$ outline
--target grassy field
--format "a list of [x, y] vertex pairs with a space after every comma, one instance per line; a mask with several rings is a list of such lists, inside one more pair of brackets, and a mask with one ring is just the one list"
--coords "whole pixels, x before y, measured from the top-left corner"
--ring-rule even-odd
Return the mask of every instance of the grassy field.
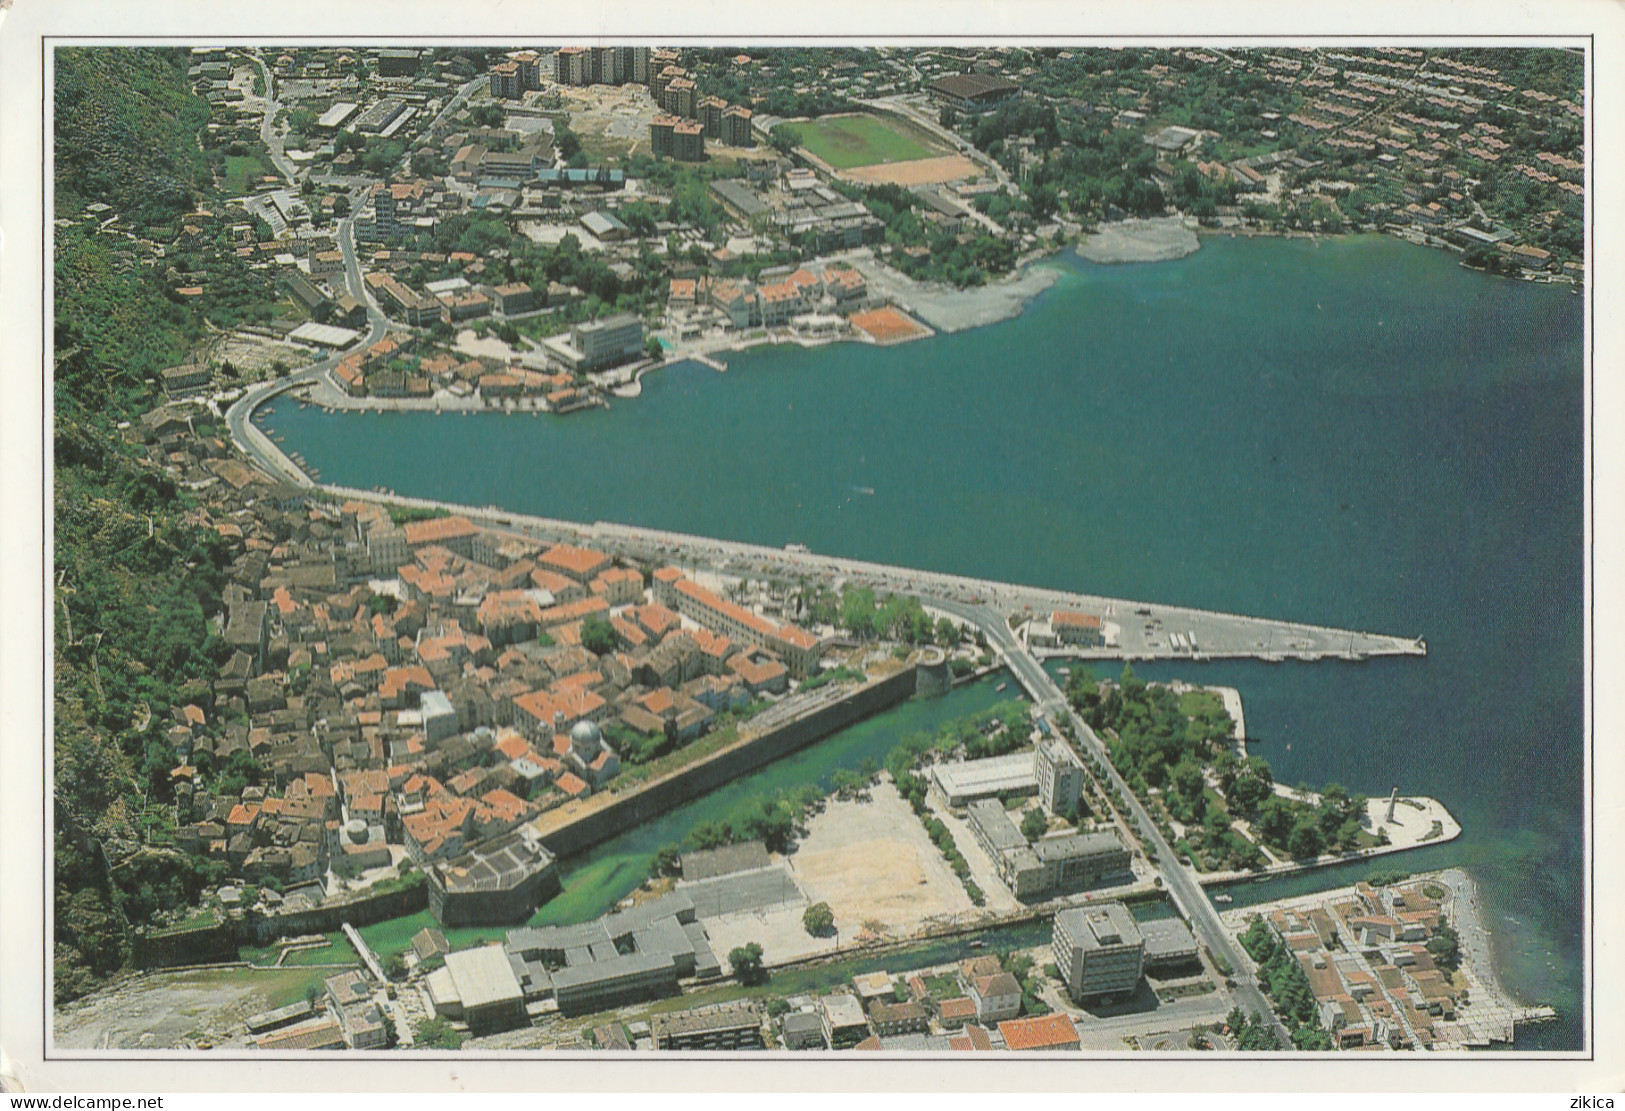
[[791, 125], [800, 135], [805, 149], [837, 170], [933, 157], [946, 152], [934, 145], [927, 145], [917, 133], [894, 121], [867, 115], [820, 119]]
[[229, 195], [236, 196], [250, 192], [249, 178], [267, 174], [273, 171], [264, 158], [258, 155], [234, 156], [227, 155], [225, 159], [223, 188]]

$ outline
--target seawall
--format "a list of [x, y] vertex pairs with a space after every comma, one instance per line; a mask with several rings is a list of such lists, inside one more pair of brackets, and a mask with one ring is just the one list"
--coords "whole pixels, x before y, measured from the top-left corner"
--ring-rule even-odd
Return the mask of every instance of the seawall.
[[565, 817], [550, 826], [545, 815], [537, 824], [545, 846], [559, 858], [572, 855], [700, 796], [742, 775], [798, 750], [860, 720], [902, 702], [917, 692], [916, 668], [909, 667], [890, 677], [863, 685], [844, 698], [776, 728], [742, 740], [676, 772], [621, 795], [594, 796], [608, 800], [600, 806]]

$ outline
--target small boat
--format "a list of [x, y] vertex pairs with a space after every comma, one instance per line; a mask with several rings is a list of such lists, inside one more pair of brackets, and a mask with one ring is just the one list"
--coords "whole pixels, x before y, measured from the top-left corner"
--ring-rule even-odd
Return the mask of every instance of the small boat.
[[1222, 892], [1211, 897], [1214, 903], [1225, 904], [1229, 904], [1233, 902], [1233, 896], [1228, 893]]
[[978, 949], [985, 948], [986, 942], [981, 939], [975, 939], [967, 942], [967, 947], [971, 949]]
[[1004, 681], [999, 683], [995, 688], [995, 692], [998, 693], [1005, 691], [1008, 686], [1008, 682]]

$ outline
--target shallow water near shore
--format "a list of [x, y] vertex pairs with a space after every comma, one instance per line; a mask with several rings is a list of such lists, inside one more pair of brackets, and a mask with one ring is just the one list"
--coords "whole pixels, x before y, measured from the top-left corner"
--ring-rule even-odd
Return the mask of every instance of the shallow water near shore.
[[1428, 658], [1316, 664], [1158, 664], [1137, 672], [1238, 687], [1257, 746], [1284, 783], [1338, 781], [1364, 794], [1415, 793], [1439, 797], [1465, 826], [1458, 841], [1379, 862], [1406, 870], [1464, 865], [1479, 879], [1505, 985], [1524, 1001], [1552, 1003], [1563, 1019], [1530, 1032], [1541, 1048], [1577, 1048], [1582, 1040], [1584, 410], [1583, 301], [1562, 291], [1463, 271], [1453, 256], [1378, 236], [1329, 240], [1205, 239], [1201, 251], [1174, 262], [1104, 266], [1057, 258], [1060, 278], [1015, 320], [895, 347], [768, 348], [730, 355], [728, 374], [681, 363], [646, 377], [642, 398], [567, 418], [325, 413], [280, 401], [265, 421], [334, 483], [582, 520], [613, 520], [1001, 579], [1426, 638]]

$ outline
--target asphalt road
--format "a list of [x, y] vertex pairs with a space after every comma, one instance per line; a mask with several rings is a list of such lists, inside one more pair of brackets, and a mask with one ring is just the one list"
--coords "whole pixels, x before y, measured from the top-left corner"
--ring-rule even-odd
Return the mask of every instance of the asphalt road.
[[[340, 352], [291, 373], [287, 377], [267, 380], [251, 387], [227, 409], [225, 416], [232, 441], [262, 470], [300, 485], [312, 485], [311, 479], [289, 461], [251, 421], [252, 414], [259, 405], [273, 394], [317, 380], [345, 356]], [[349, 291], [367, 306], [368, 330], [358, 346], [363, 348], [377, 342], [391, 328], [388, 319], [368, 296], [354, 245], [352, 222], [347, 218], [338, 223], [337, 238], [344, 262], [346, 281]]]
[[979, 626], [1042, 709], [1052, 717], [1067, 716], [1082, 744], [1095, 756], [1128, 807], [1143, 842], [1154, 852], [1164, 887], [1209, 952], [1222, 956], [1234, 970], [1232, 993], [1243, 1010], [1270, 1017], [1284, 1045], [1291, 1045], [1288, 1033], [1278, 1020], [1254, 978], [1252, 961], [1229, 934], [1202, 888], [1185, 868], [1131, 790], [1111, 764], [1104, 745], [1090, 727], [1076, 715], [1051, 677], [1010, 631], [1001, 613], [990, 607], [960, 607], [952, 604], [942, 606]]

